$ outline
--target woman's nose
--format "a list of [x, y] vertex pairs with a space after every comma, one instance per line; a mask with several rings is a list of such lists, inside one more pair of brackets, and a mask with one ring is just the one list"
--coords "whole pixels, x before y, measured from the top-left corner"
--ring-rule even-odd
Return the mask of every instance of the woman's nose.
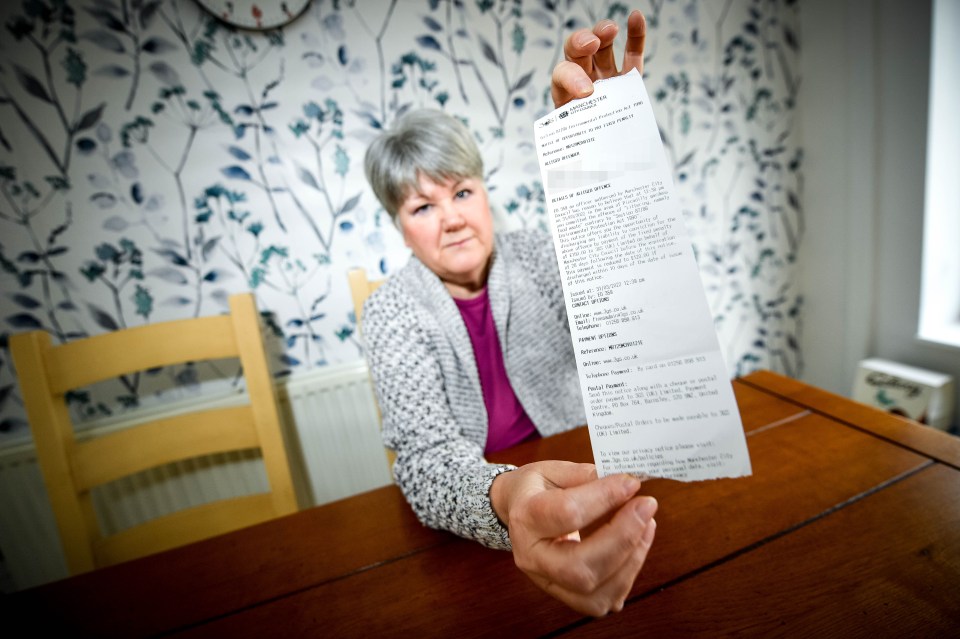
[[442, 208], [442, 225], [444, 231], [450, 231], [457, 230], [464, 225], [464, 218], [457, 206], [449, 205]]

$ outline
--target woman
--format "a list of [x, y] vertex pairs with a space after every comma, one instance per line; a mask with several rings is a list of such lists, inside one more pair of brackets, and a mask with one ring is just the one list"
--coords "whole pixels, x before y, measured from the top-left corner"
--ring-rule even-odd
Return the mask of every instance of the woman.
[[[395, 479], [418, 516], [426, 525], [446, 529], [494, 548], [512, 549], [517, 565], [545, 590], [580, 611], [598, 615], [621, 608], [654, 538], [656, 501], [635, 495], [641, 482], [625, 475], [597, 480], [593, 465], [543, 461], [520, 468], [486, 463], [482, 454], [584, 424], [585, 418], [556, 260], [550, 237], [535, 231], [495, 235], [482, 175], [482, 160], [471, 135], [459, 121], [435, 111], [409, 113], [367, 149], [366, 174], [376, 195], [397, 224], [413, 254], [410, 263], [369, 298], [364, 310], [364, 338], [382, 412], [385, 444], [396, 451]], [[618, 74], [611, 49], [617, 24], [604, 20], [592, 30], [573, 33], [564, 44], [567, 60], [554, 70], [553, 95], [557, 105], [592, 92], [592, 79]], [[636, 11], [629, 19], [624, 71], [642, 65], [644, 18]], [[612, 512], [611, 523], [580, 543], [578, 529]]]

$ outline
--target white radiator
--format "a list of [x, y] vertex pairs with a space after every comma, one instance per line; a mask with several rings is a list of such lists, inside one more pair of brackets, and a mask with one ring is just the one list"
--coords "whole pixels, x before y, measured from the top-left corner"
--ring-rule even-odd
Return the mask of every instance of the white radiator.
[[[277, 383], [297, 493], [302, 507], [328, 502], [391, 483], [391, 479], [379, 433], [379, 418], [364, 360], [296, 375]], [[251, 451], [213, 456], [170, 465], [128, 477], [95, 490], [94, 503], [104, 531], [114, 532], [164, 514], [215, 499], [266, 491], [266, 477], [258, 454]], [[0, 450], [0, 549], [7, 572], [3, 590], [21, 589], [65, 577], [67, 573], [56, 528], [32, 444], [23, 444]], [[149, 419], [198, 407], [195, 400], [150, 411]], [[204, 400], [203, 404], [211, 408], [243, 402], [243, 395], [233, 394]], [[133, 420], [93, 426], [88, 432], [98, 434], [129, 426]]]

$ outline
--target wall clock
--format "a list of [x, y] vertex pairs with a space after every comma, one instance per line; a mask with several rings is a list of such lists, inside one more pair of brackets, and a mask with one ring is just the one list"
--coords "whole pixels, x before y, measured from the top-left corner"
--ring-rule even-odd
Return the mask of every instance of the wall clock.
[[259, 30], [274, 29], [289, 23], [301, 14], [309, 4], [311, 0], [196, 0], [200, 5], [212, 14], [228, 24], [245, 29]]

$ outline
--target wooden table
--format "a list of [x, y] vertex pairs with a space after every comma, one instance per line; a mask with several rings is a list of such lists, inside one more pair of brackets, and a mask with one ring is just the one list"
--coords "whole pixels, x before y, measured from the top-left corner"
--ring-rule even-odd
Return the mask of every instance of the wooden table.
[[[644, 491], [660, 500], [657, 539], [623, 612], [600, 619], [586, 619], [537, 590], [513, 565], [512, 556], [420, 526], [395, 487], [391, 486], [169, 552], [73, 578], [3, 598], [5, 623], [15, 614], [30, 620], [34, 635], [45, 625], [77, 635], [110, 636], [152, 635], [254, 637], [287, 636], [361, 637], [404, 636], [558, 636], [569, 637], [796, 636], [943, 637], [960, 635], [960, 440], [771, 373], [761, 372], [734, 382], [753, 464], [753, 477], [686, 484], [664, 480], [647, 481]], [[519, 463], [548, 458], [592, 460], [585, 428], [505, 451], [498, 459]]]

